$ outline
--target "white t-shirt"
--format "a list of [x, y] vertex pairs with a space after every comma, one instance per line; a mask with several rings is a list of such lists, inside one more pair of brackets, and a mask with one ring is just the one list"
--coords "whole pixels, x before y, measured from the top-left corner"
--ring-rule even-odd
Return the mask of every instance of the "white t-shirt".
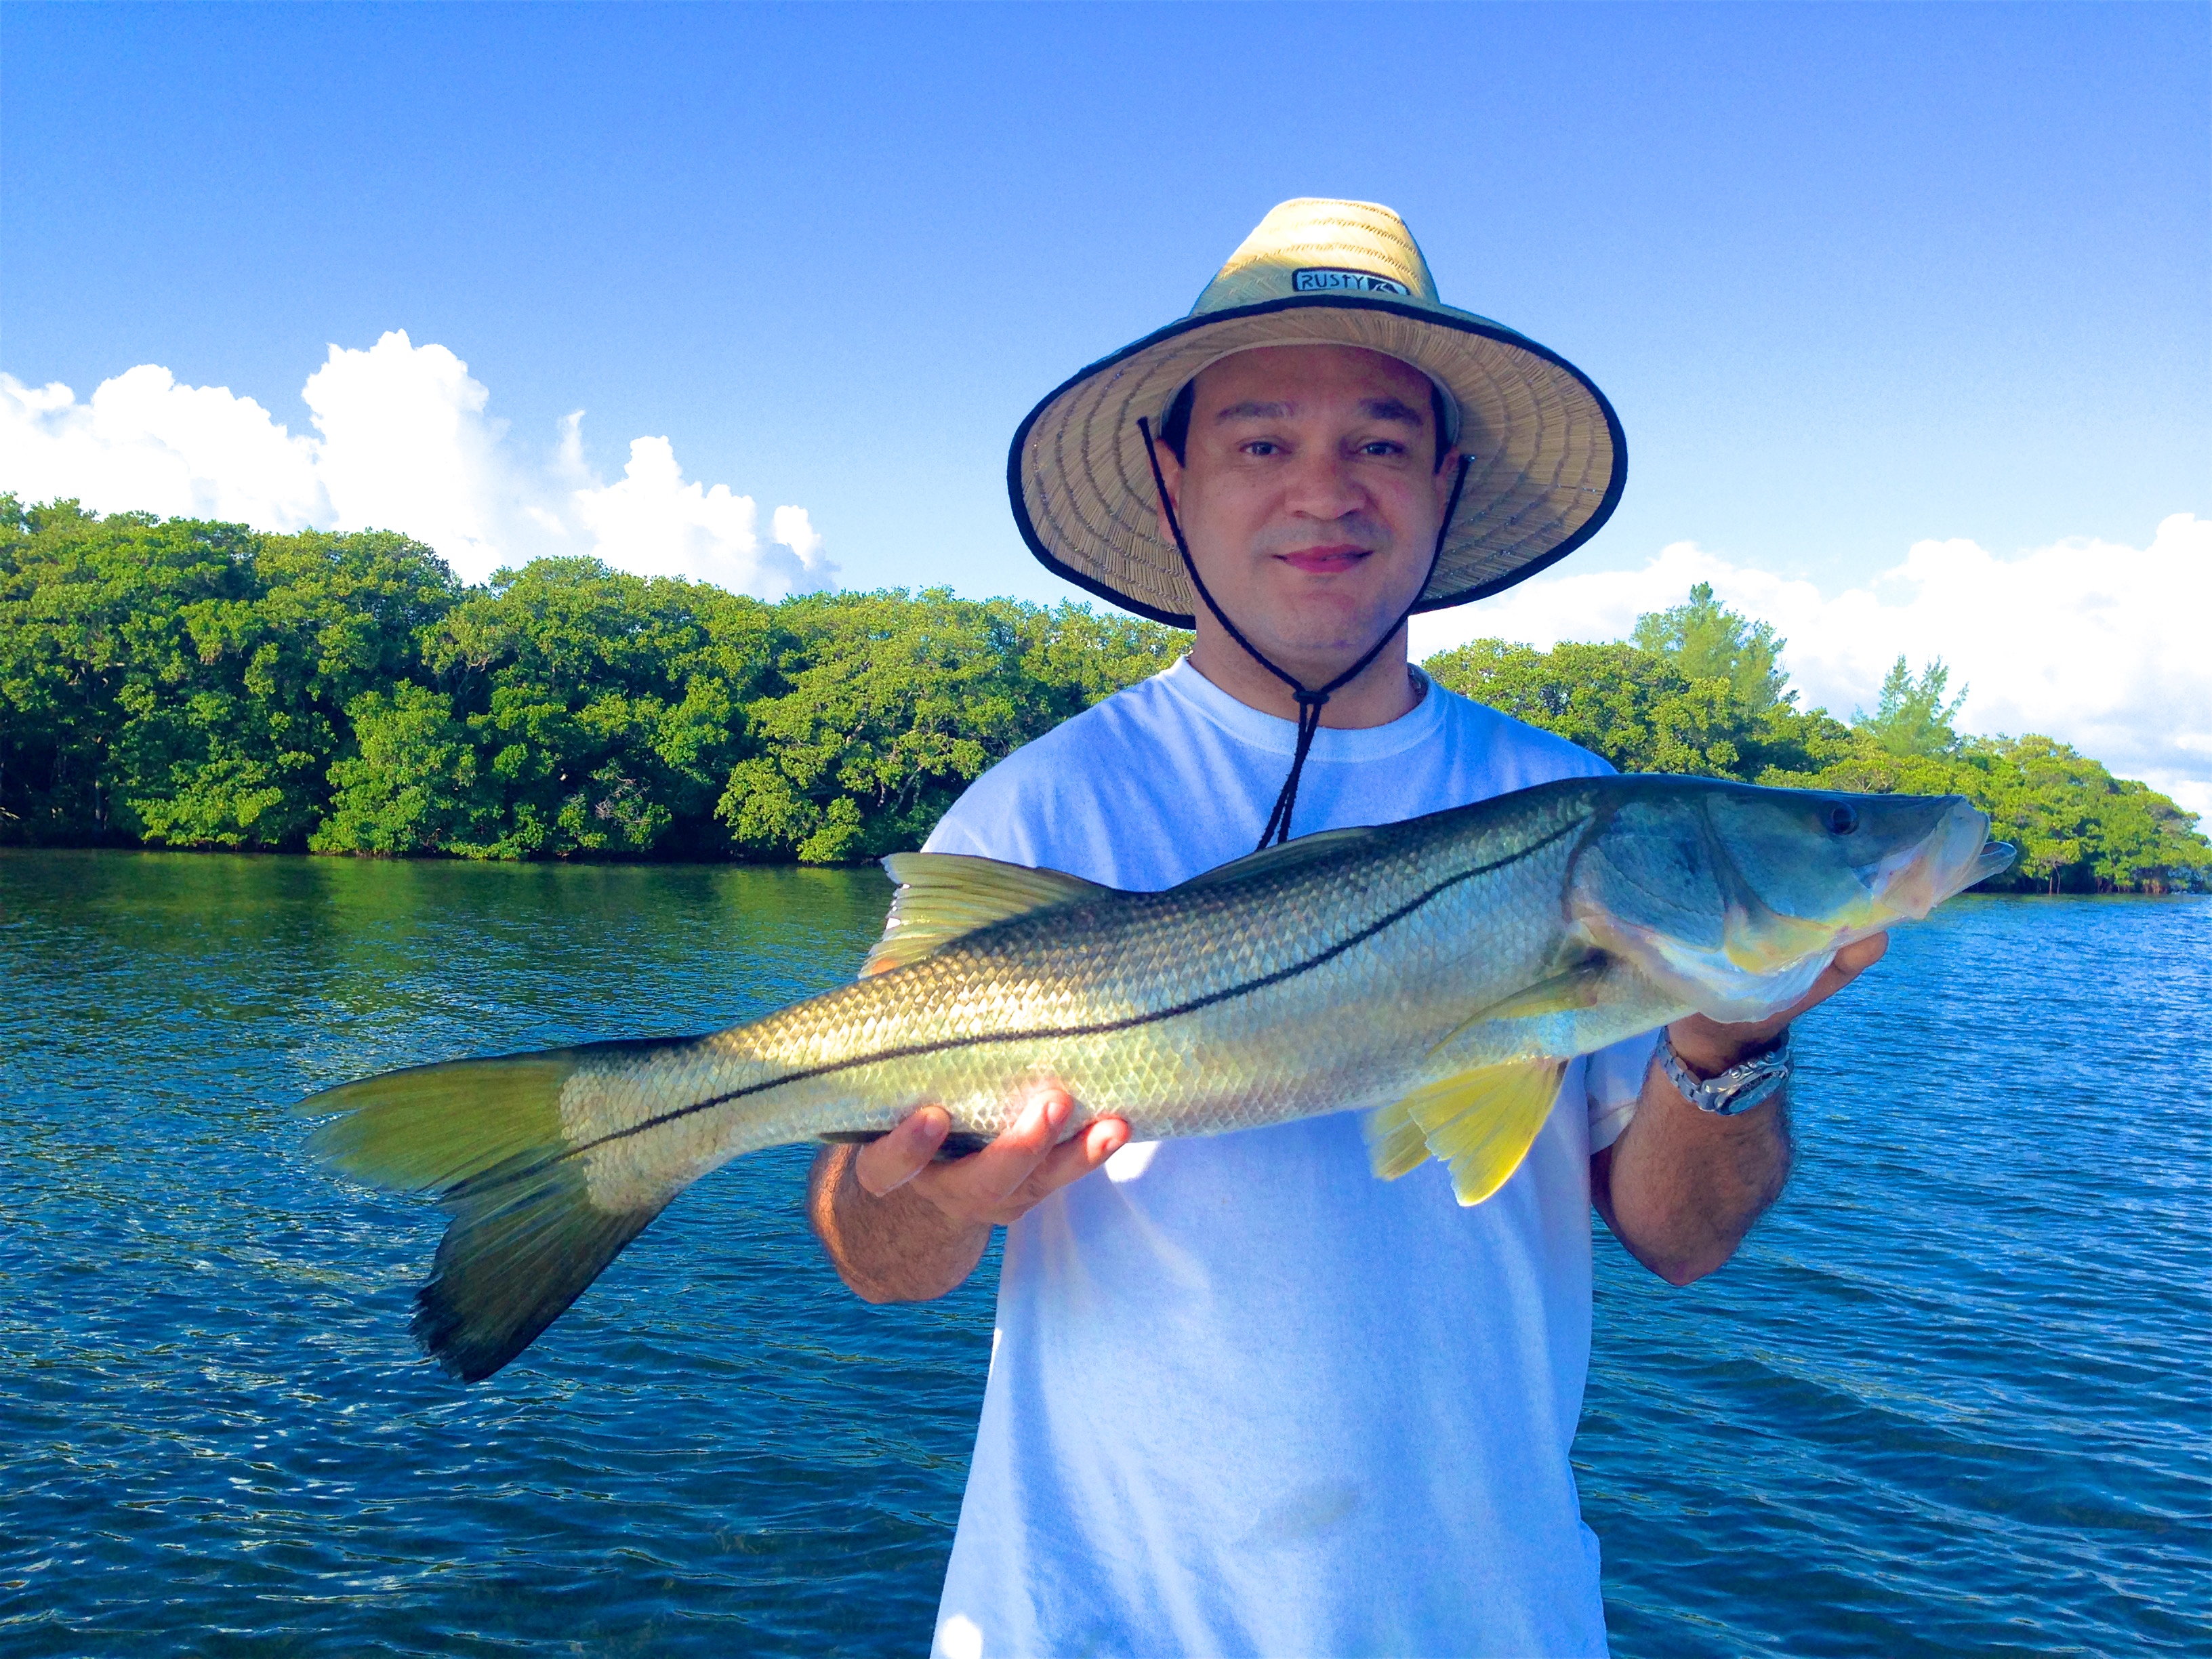
[[[1217, 1137], [1133, 1145], [1030, 1211], [1006, 1234], [990, 1373], [935, 1638], [941, 1659], [1036, 1659], [1041, 1656], [1603, 1655], [1597, 1540], [1582, 1523], [1569, 1460], [1589, 1355], [1591, 1246], [1588, 1158], [1626, 1126], [1652, 1047], [1647, 1037], [1571, 1066], [1556, 1109], [1518, 1173], [1486, 1204], [1463, 1210], [1434, 1162], [1390, 1184], [1372, 1176], [1355, 1113]], [[1295, 726], [1231, 698], [1184, 661], [1070, 720], [976, 780], [930, 837], [929, 848], [1048, 867], [1126, 889], [1162, 890], [1251, 850], [1289, 766]], [[1608, 767], [1588, 751], [1431, 684], [1413, 711], [1380, 728], [1321, 730], [1303, 775], [1294, 832], [1396, 820]]]

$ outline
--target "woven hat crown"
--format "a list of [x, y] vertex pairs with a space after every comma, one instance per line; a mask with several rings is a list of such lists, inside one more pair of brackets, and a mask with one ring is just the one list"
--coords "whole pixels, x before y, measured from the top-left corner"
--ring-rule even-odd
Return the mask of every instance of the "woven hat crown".
[[1437, 306], [1438, 293], [1425, 258], [1400, 216], [1378, 204], [1298, 198], [1273, 208], [1211, 280], [1188, 314], [1194, 317], [1303, 293], [1375, 293]]

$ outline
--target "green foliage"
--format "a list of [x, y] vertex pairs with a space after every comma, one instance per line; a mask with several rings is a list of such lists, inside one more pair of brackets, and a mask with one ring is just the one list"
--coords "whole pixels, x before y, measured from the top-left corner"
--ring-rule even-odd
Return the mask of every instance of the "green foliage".
[[12, 496], [0, 496], [0, 839], [52, 842], [122, 841], [240, 848], [299, 845], [320, 817], [330, 791], [325, 769], [344, 740], [346, 702], [416, 665], [416, 635], [458, 599], [460, 586], [431, 550], [391, 534], [261, 536], [239, 526], [128, 514], [96, 518], [70, 501], [24, 511]]
[[451, 696], [402, 681], [390, 692], [364, 691], [345, 710], [354, 730], [355, 751], [331, 763], [328, 775], [335, 791], [331, 814], [307, 838], [310, 850], [397, 856], [485, 845], [477, 753], [468, 726], [453, 716]]
[[1747, 697], [1732, 676], [1694, 677], [1674, 653], [1629, 643], [1564, 643], [1549, 651], [1484, 639], [1431, 659], [1423, 666], [1441, 684], [1589, 748], [1624, 771], [1678, 773], [1755, 781], [1765, 770], [1820, 767], [1851, 751], [1851, 732], [1822, 712], [1799, 713], [1791, 693], [1769, 696], [1764, 678], [1752, 677]]
[[805, 862], [837, 862], [917, 845], [964, 787], [994, 762], [1120, 687], [1166, 667], [1182, 650], [1182, 635], [1150, 623], [1101, 617], [1072, 604], [1050, 611], [1007, 599], [969, 603], [933, 588], [911, 597], [900, 593], [808, 595], [777, 608], [787, 641], [777, 659], [777, 690], [747, 707], [755, 752], [733, 769], [717, 808], [739, 848], [756, 856], [794, 856]]
[[1778, 653], [1786, 643], [1766, 622], [1753, 622], [1718, 604], [1710, 583], [1694, 584], [1686, 604], [1638, 617], [1630, 638], [1634, 646], [1668, 659], [1690, 679], [1726, 681], [1734, 703], [1760, 713], [1785, 700], [1786, 677], [1778, 665]]
[[[430, 549], [390, 533], [265, 535], [234, 525], [86, 513], [69, 501], [27, 509], [0, 495], [0, 842], [309, 850], [385, 856], [739, 858], [837, 864], [918, 844], [958, 793], [990, 764], [1113, 691], [1169, 665], [1188, 636], [1082, 606], [957, 599], [950, 592], [807, 594], [773, 605], [699, 584], [619, 574], [591, 559], [545, 560], [465, 588]], [[2212, 883], [2212, 848], [2174, 803], [2045, 737], [1959, 738], [1945, 665], [1893, 666], [1876, 710], [1849, 725], [1796, 706], [1771, 628], [1728, 611], [1701, 583], [1681, 605], [1639, 617], [1630, 641], [1533, 647], [1481, 640], [1427, 663], [1437, 681], [1594, 750], [1624, 770], [1704, 774], [1772, 785], [1970, 795], [2021, 850], [2013, 884], [2057, 891]]]
[[1106, 695], [1172, 662], [1185, 636], [1147, 623], [1004, 600], [968, 603], [946, 592], [809, 595], [774, 606], [702, 585], [622, 574], [589, 559], [548, 560], [465, 589], [428, 548], [386, 534], [271, 536], [228, 525], [84, 513], [73, 501], [27, 510], [0, 495], [0, 842], [118, 843], [487, 858], [665, 856], [846, 861], [917, 843], [963, 786], [999, 757]]
[[1769, 628], [1724, 610], [1701, 583], [1686, 605], [1638, 618], [1631, 642], [1560, 645], [1547, 652], [1495, 640], [1479, 641], [1431, 659], [1424, 666], [1439, 683], [1596, 751], [1622, 770], [1720, 776], [1771, 786], [1884, 793], [1964, 793], [1992, 816], [1994, 835], [2021, 849], [2015, 870], [1990, 885], [2045, 890], [2156, 890], [2212, 883], [2212, 850], [2191, 815], [2137, 781], [2114, 779], [2102, 765], [2046, 737], [1959, 738], [1952, 726], [1965, 695], [1948, 695], [1948, 669], [1937, 659], [1916, 677], [1901, 657], [1887, 675], [1876, 711], [1844, 726], [1821, 710], [1800, 711], [1775, 659], [1782, 643]]
[[1952, 724], [1966, 697], [1966, 688], [1946, 702], [1948, 670], [1939, 658], [1930, 662], [1917, 678], [1911, 672], [1905, 657], [1901, 653], [1886, 675], [1875, 714], [1855, 710], [1853, 728], [1890, 755], [1929, 757], [1953, 753], [1960, 744]]

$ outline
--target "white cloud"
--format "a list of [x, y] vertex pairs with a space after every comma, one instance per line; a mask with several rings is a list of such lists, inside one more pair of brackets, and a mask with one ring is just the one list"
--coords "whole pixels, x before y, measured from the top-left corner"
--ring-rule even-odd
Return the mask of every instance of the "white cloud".
[[[330, 504], [317, 477], [313, 440], [291, 437], [253, 399], [234, 398], [226, 388], [179, 386], [167, 368], [143, 364], [101, 384], [87, 404], [79, 404], [70, 387], [57, 382], [33, 389], [0, 374], [0, 481], [28, 501], [76, 497], [90, 504], [98, 499], [161, 514], [252, 520], [276, 529], [295, 530], [329, 517]], [[115, 498], [114, 487], [125, 480], [128, 501]]]
[[722, 485], [686, 481], [666, 437], [635, 439], [623, 478], [605, 485], [589, 473], [582, 454], [580, 410], [561, 422], [556, 446], [542, 460], [520, 453], [502, 421], [486, 415], [489, 393], [451, 350], [392, 331], [364, 350], [334, 346], [302, 388], [315, 434], [295, 435], [252, 399], [235, 397], [227, 388], [179, 386], [167, 369], [143, 364], [101, 384], [84, 404], [59, 382], [33, 389], [0, 374], [0, 484], [27, 502], [75, 496], [90, 509], [219, 518], [269, 529], [396, 529], [434, 546], [469, 580], [542, 554], [590, 553], [635, 574], [684, 575], [767, 598], [833, 585], [836, 570], [802, 507], [776, 507], [763, 538], [756, 501]]
[[1478, 637], [1502, 636], [1547, 647], [1559, 641], [1625, 638], [1638, 614], [1679, 603], [1694, 581], [1711, 581], [1719, 599], [1745, 614], [1772, 623], [1788, 642], [1782, 659], [1805, 702], [1844, 716], [1875, 702], [1884, 672], [1901, 652], [1916, 668], [1939, 655], [1952, 669], [1951, 687], [1969, 693], [1959, 724], [1971, 732], [2040, 732], [2069, 742], [2124, 775], [2141, 778], [2212, 820], [2212, 647], [2207, 647], [2204, 618], [2212, 616], [2212, 522], [2183, 513], [2165, 519], [2145, 549], [2078, 538], [2002, 559], [1968, 540], [1922, 541], [1869, 584], [1829, 598], [1813, 584], [1731, 563], [1686, 542], [1670, 544], [1641, 570], [1540, 577], [1474, 605], [1413, 619], [1417, 657]]
[[821, 539], [799, 507], [778, 507], [773, 514], [774, 540], [764, 543], [757, 533], [757, 507], [751, 496], [735, 495], [724, 485], [685, 484], [669, 441], [663, 436], [633, 439], [624, 477], [612, 485], [573, 491], [574, 512], [596, 535], [599, 556], [637, 574], [684, 576], [754, 592], [770, 588], [787, 592], [828, 585], [817, 575], [831, 568], [821, 556]]
[[386, 333], [366, 351], [331, 346], [326, 362], [308, 378], [301, 392], [320, 434], [316, 469], [334, 510], [329, 529], [398, 529], [435, 548], [463, 574], [478, 580], [504, 561], [503, 497], [524, 481], [501, 463], [505, 422], [485, 418], [489, 389], [469, 376], [465, 364], [441, 344], [413, 346], [404, 330]]

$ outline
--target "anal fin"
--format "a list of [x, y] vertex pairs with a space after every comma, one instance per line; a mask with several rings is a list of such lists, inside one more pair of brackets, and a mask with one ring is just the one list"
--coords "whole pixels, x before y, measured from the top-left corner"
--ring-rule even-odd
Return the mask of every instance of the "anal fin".
[[1475, 1067], [1439, 1079], [1369, 1114], [1366, 1127], [1372, 1169], [1382, 1179], [1397, 1179], [1431, 1155], [1450, 1170], [1455, 1197], [1463, 1206], [1479, 1204], [1498, 1191], [1518, 1168], [1549, 1114], [1568, 1062], [1550, 1057]]

